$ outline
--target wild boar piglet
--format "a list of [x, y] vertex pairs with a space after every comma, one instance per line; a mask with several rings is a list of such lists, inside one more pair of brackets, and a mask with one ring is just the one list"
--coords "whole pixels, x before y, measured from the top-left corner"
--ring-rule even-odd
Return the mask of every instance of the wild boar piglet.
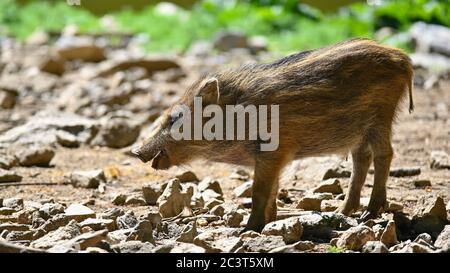
[[[188, 89], [175, 105], [166, 110], [154, 125], [153, 133], [132, 152], [144, 162], [153, 160], [152, 165], [155, 169], [166, 169], [174, 165], [184, 164], [196, 159], [250, 166], [254, 166], [254, 178], [251, 215], [245, 230], [261, 231], [266, 224], [276, 219], [276, 200], [280, 171], [293, 159], [331, 154], [346, 154], [350, 152], [353, 163], [352, 174], [343, 205], [338, 210], [347, 216], [359, 208], [361, 191], [370, 165], [374, 163], [374, 185], [367, 210], [361, 215], [365, 219], [375, 217], [386, 205], [386, 187], [393, 151], [391, 143], [391, 130], [401, 100], [409, 91], [409, 110], [413, 111], [412, 86], [413, 69], [409, 57], [400, 50], [384, 46], [367, 39], [354, 39], [319, 49], [297, 53], [268, 64], [253, 64], [209, 74], [201, 78]], [[246, 139], [236, 140], [237, 130], [228, 132], [230, 121], [224, 113], [218, 120], [209, 113], [197, 116], [195, 106], [201, 106], [205, 111], [209, 105], [226, 113], [227, 107], [239, 105], [245, 107], [240, 113], [246, 115], [244, 121], [252, 120], [248, 106], [253, 106], [260, 110], [266, 105], [265, 123], [258, 119], [258, 128], [244, 126]], [[186, 130], [196, 127], [198, 121], [206, 125], [214, 117], [216, 126], [225, 129], [213, 139], [198, 138]], [[273, 139], [263, 138], [256, 133], [256, 138], [247, 137], [265, 125], [270, 125]], [[179, 125], [180, 121], [184, 122], [181, 132], [188, 137], [174, 139], [172, 132], [174, 126]], [[275, 149], [261, 149], [268, 141], [276, 144]], [[233, 124], [243, 121], [237, 112], [232, 118]], [[278, 111], [270, 112], [271, 106], [278, 106]]]

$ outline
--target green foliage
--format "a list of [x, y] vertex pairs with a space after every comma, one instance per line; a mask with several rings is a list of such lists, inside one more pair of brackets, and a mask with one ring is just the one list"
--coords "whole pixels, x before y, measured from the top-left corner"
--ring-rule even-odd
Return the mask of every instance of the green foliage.
[[330, 246], [327, 248], [327, 252], [330, 253], [344, 253], [345, 249], [340, 248], [335, 246]]
[[[447, 0], [399, 0], [383, 1], [382, 6], [369, 6], [362, 3], [358, 3], [329, 14], [299, 3], [295, 0], [204, 0], [197, 2], [190, 10], [180, 9], [174, 14], [161, 14], [152, 6], [139, 11], [123, 10], [112, 14], [123, 30], [147, 35], [150, 39], [146, 49], [153, 51], [184, 51], [194, 40], [209, 39], [219, 30], [237, 30], [249, 35], [262, 35], [268, 38], [270, 49], [282, 52], [293, 51], [318, 47], [353, 37], [373, 37], [374, 32], [381, 27], [388, 26], [404, 32], [414, 21], [422, 21], [450, 26], [450, 5]], [[20, 6], [13, 0], [0, 0], [0, 31], [23, 39], [36, 30], [58, 31], [70, 24], [76, 24], [82, 32], [98, 32], [102, 30], [99, 18], [79, 7], [68, 6], [64, 1], [51, 2], [36, 1]], [[386, 39], [386, 43], [407, 49], [406, 43], [400, 39], [392, 40]]]
[[7, 34], [12, 34], [20, 39], [25, 38], [36, 30], [55, 31], [61, 30], [64, 26], [73, 24], [78, 26], [81, 31], [100, 31], [99, 19], [88, 12], [80, 9], [76, 9], [66, 4], [65, 2], [51, 3], [43, 1], [33, 2], [23, 6], [19, 6], [15, 1], [9, 0], [2, 0], [0, 3], [0, 24], [2, 27], [6, 27]]

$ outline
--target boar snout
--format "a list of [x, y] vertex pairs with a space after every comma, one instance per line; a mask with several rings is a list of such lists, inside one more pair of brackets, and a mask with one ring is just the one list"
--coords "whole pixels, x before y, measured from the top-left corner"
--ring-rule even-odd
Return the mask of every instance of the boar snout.
[[148, 144], [143, 144], [145, 145], [135, 147], [131, 149], [131, 154], [138, 158], [144, 163], [145, 163], [153, 159], [159, 152], [160, 151], [156, 149], [152, 149]]
[[161, 170], [170, 168], [172, 165], [166, 151], [163, 149], [154, 151], [154, 152], [150, 151], [149, 152], [144, 145], [139, 147], [135, 147], [131, 150], [131, 154], [138, 158], [144, 163], [148, 162], [152, 159], [152, 168]]

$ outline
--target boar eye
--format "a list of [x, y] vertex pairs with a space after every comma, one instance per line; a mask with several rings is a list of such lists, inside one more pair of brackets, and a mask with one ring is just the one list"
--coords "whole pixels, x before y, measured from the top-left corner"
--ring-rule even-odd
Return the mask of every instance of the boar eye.
[[171, 126], [184, 115], [182, 114], [184, 113], [180, 112], [178, 113], [173, 114], [175, 115], [171, 115], [169, 123], [170, 127]]

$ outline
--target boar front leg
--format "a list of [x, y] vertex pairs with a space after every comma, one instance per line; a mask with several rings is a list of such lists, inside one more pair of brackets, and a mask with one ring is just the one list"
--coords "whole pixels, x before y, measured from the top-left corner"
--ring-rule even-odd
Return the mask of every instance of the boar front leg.
[[251, 230], [259, 232], [264, 228], [265, 224], [276, 219], [277, 208], [276, 203], [276, 198], [278, 190], [278, 181], [280, 172], [287, 161], [282, 157], [276, 155], [263, 153], [257, 156], [255, 165], [254, 180], [252, 190], [252, 210], [246, 227], [243, 231]]

